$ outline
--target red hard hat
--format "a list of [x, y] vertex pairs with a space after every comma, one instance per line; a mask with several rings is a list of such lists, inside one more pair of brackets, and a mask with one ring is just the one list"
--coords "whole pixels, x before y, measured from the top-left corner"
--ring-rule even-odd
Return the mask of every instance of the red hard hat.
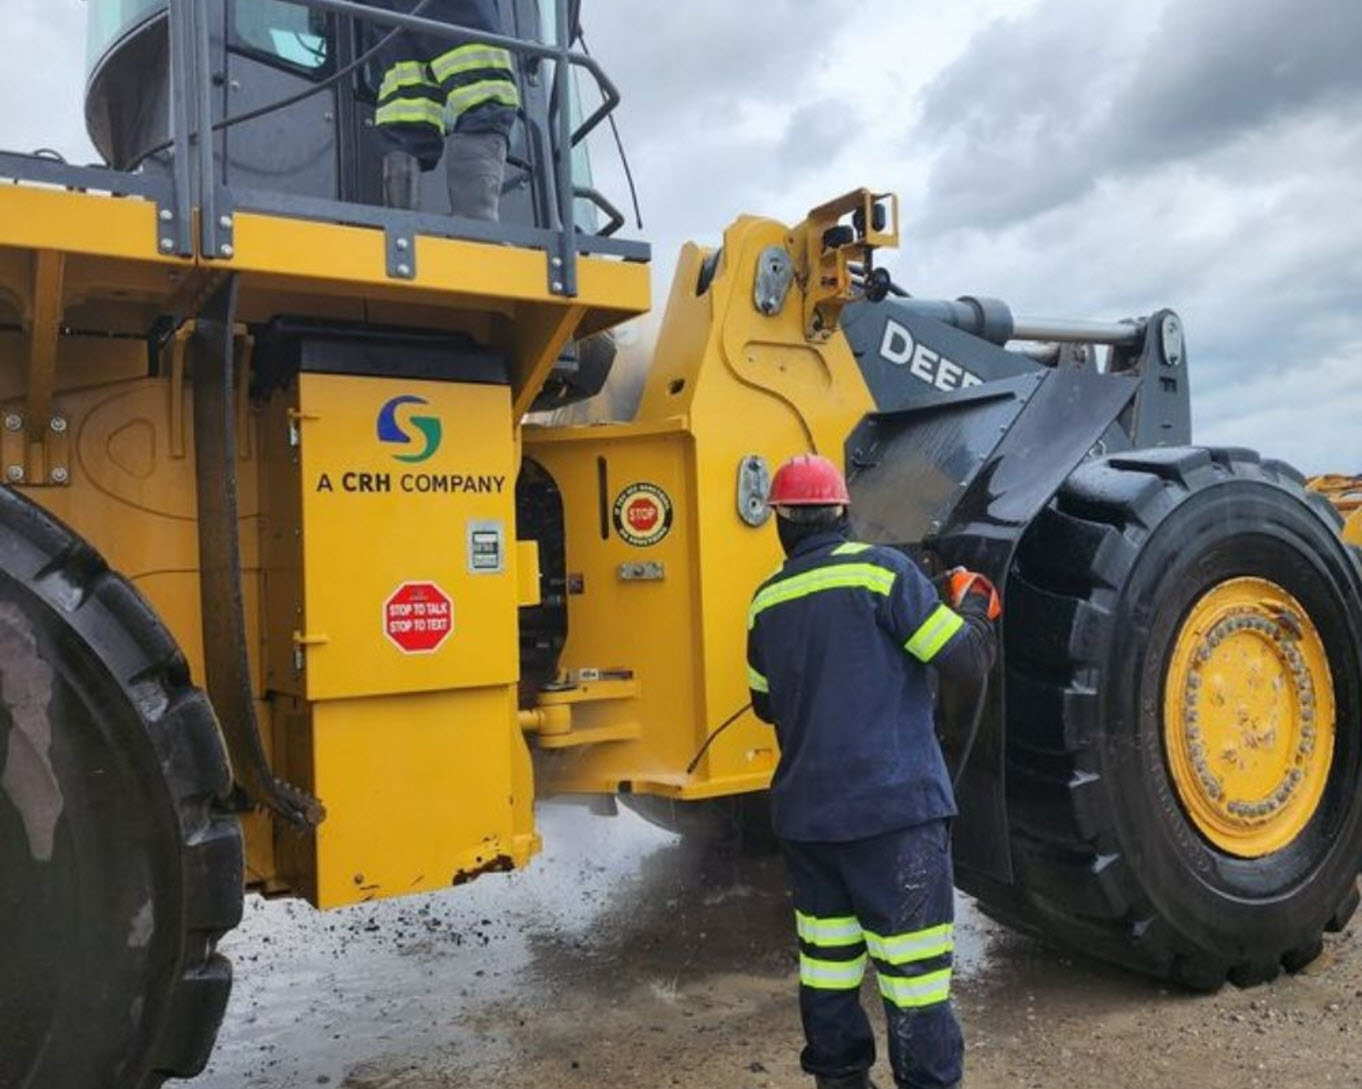
[[807, 506], [848, 505], [850, 500], [842, 473], [833, 462], [815, 453], [794, 456], [778, 469], [773, 479], [768, 501], [771, 506]]

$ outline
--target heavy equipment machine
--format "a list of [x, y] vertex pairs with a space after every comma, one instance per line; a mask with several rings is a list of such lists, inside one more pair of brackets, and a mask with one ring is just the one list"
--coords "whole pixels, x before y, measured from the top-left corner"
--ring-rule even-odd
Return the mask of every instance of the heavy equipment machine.
[[[1003, 588], [1005, 651], [982, 703], [943, 691], [941, 731], [959, 776], [958, 881], [993, 914], [1051, 938], [1198, 988], [1265, 979], [1308, 962], [1355, 908], [1362, 839], [1362, 574], [1333, 507], [1288, 467], [1245, 450], [1191, 447], [1187, 347], [1173, 311], [1112, 325], [1028, 320], [989, 299], [910, 299], [873, 262], [899, 239], [896, 200], [863, 190], [816, 209], [798, 226], [742, 217], [716, 250], [684, 249], [640, 404], [627, 421], [558, 427], [532, 415], [594, 394], [605, 376], [598, 334], [648, 309], [648, 248], [614, 237], [621, 218], [590, 183], [583, 143], [618, 98], [596, 63], [575, 50], [576, 4], [502, 0], [505, 36], [485, 36], [341, 0], [92, 0], [88, 128], [109, 166], [78, 169], [44, 156], [0, 154], [0, 429], [0, 1025], [0, 1087], [142, 1087], [201, 1069], [224, 1011], [231, 974], [215, 943], [239, 918], [243, 886], [328, 907], [439, 888], [528, 863], [537, 848], [533, 799], [565, 792], [619, 796], [660, 821], [716, 800], [760, 796], [778, 757], [772, 732], [745, 710], [744, 617], [749, 593], [779, 559], [764, 496], [772, 465], [806, 449], [840, 457], [850, 472], [859, 532], [937, 565], [969, 564]], [[417, 212], [380, 208], [374, 46], [397, 27], [510, 50], [523, 94], [499, 225], [451, 219], [433, 180]], [[603, 104], [588, 114], [575, 84], [589, 74]]]

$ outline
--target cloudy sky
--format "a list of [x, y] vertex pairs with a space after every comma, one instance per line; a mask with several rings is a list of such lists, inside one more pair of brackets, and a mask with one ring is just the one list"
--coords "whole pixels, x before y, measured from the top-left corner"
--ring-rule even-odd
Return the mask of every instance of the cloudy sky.
[[[645, 0], [583, 0], [588, 43], [625, 92], [619, 118], [638, 180], [648, 236], [657, 245], [658, 301], [663, 303], [676, 249], [686, 237], [714, 243], [735, 214], [757, 212], [793, 221], [817, 202], [860, 185], [897, 190], [904, 201], [905, 245], [888, 263], [905, 286], [919, 296], [996, 295], [1030, 315], [1121, 318], [1168, 305], [1182, 312], [1188, 329], [1197, 440], [1254, 446], [1309, 470], [1362, 470], [1362, 38], [1360, 0]], [[5, 33], [0, 40], [0, 141], [10, 147], [54, 146], [77, 157], [90, 154], [81, 122], [83, 0], [3, 0]], [[597, 141], [598, 179], [620, 196], [609, 143]]]

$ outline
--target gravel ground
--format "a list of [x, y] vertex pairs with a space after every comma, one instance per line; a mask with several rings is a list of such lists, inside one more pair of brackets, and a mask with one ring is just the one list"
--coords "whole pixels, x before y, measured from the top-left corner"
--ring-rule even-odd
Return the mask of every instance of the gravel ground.
[[[785, 1089], [812, 1084], [798, 1069], [799, 1034], [791, 917], [780, 864], [686, 844], [629, 816], [607, 819], [552, 805], [541, 812], [547, 852], [523, 873], [483, 878], [467, 889], [321, 914], [300, 903], [248, 901], [245, 924], [222, 944], [237, 966], [237, 982], [218, 1049], [195, 1089], [292, 1089], [323, 1084], [345, 1089]], [[1265, 987], [1195, 997], [1086, 959], [1069, 957], [985, 920], [963, 896], [959, 901], [957, 1003], [968, 1041], [967, 1084], [971, 1089], [1250, 1087], [1362, 1086], [1362, 939], [1355, 928], [1330, 939], [1321, 958], [1303, 972]], [[882, 1062], [875, 1077], [883, 1087], [893, 1085]], [[871, 983], [865, 1001], [879, 1020]]]

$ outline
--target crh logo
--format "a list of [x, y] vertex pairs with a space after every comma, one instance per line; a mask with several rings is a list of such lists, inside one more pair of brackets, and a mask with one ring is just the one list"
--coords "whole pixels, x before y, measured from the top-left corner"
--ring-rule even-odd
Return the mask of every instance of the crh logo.
[[[421, 397], [408, 395], [393, 398], [384, 405], [380, 411], [377, 423], [378, 438], [381, 443], [399, 445], [413, 445], [416, 441], [411, 433], [398, 419], [398, 410], [408, 405], [425, 406], [430, 403]], [[406, 421], [414, 428], [425, 444], [419, 452], [393, 454], [394, 458], [401, 462], [414, 464], [426, 461], [438, 451], [442, 441], [442, 425], [440, 419], [434, 416], [410, 415]]]

